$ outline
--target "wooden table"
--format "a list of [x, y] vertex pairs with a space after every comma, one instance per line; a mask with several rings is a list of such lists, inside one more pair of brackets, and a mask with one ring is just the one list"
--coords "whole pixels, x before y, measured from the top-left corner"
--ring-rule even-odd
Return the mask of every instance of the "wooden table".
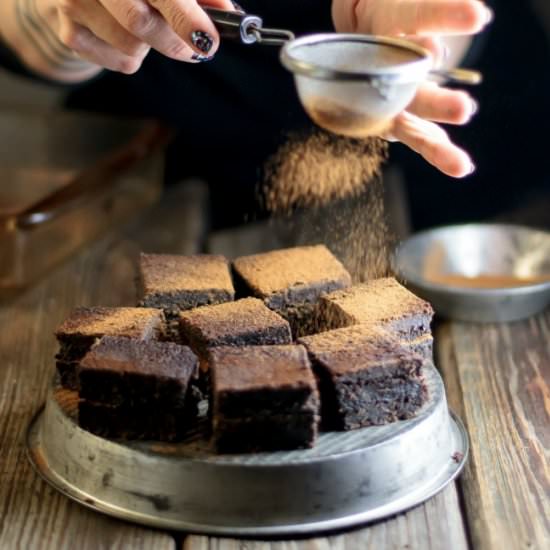
[[[425, 504], [386, 521], [326, 537], [289, 541], [245, 541], [161, 532], [129, 524], [94, 513], [56, 493], [34, 473], [25, 456], [25, 431], [32, 417], [42, 403], [53, 373], [56, 344], [51, 332], [75, 305], [131, 305], [135, 298], [132, 283], [138, 250], [192, 254], [204, 247], [206, 229], [203, 208], [205, 197], [200, 185], [175, 190], [156, 210], [129, 229], [109, 236], [80, 253], [15, 300], [0, 306], [0, 549], [104, 549], [139, 548], [201, 550], [328, 550], [383, 549], [387, 548], [460, 550], [468, 547], [492, 549], [550, 549], [550, 312], [528, 321], [504, 325], [441, 324], [436, 330], [437, 362], [445, 379], [451, 405], [463, 419], [471, 437], [471, 456], [461, 479]], [[210, 240], [212, 249], [224, 249], [227, 254], [243, 249], [242, 233]]]

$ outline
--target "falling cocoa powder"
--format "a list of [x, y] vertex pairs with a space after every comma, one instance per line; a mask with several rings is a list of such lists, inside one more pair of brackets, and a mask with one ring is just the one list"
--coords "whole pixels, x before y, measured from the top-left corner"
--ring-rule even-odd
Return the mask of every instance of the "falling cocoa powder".
[[359, 195], [367, 185], [379, 176], [381, 167], [386, 158], [387, 152], [386, 142], [378, 138], [371, 138], [360, 140], [336, 135], [320, 130], [316, 130], [307, 135], [292, 134], [266, 166], [266, 174], [265, 199], [268, 210], [277, 213], [288, 213], [297, 207], [315, 207], [324, 205], [336, 200]]
[[317, 130], [310, 134], [291, 136], [268, 164], [266, 185], [264, 191], [266, 206], [272, 212], [286, 218], [288, 245], [300, 245], [324, 243], [340, 258], [356, 282], [384, 276], [390, 274], [390, 255], [392, 240], [385, 217], [384, 206], [384, 189], [380, 171], [387, 154], [386, 144], [378, 138], [360, 140], [343, 137]]

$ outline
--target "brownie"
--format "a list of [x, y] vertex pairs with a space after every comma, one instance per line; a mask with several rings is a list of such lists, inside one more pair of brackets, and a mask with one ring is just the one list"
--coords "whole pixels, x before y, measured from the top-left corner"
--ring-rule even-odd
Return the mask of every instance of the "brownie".
[[80, 394], [79, 411], [79, 426], [95, 434], [116, 439], [150, 439], [169, 441], [181, 439], [197, 419], [197, 403], [189, 384], [197, 369], [198, 361], [190, 348], [171, 343], [150, 341], [146, 342], [126, 338], [104, 337], [82, 359], [79, 369]]
[[422, 370], [425, 359], [402, 344], [385, 331], [361, 326], [355, 326], [304, 337], [299, 340], [307, 349], [318, 379], [321, 395], [323, 428], [330, 430], [349, 430], [372, 425], [379, 425], [413, 417], [426, 400], [427, 392]]
[[411, 340], [400, 339], [400, 343], [405, 347], [424, 358], [428, 362], [433, 362], [433, 338], [431, 334], [426, 334]]
[[80, 400], [78, 407], [79, 426], [88, 431], [102, 437], [114, 439], [139, 440], [176, 441], [183, 439], [188, 432], [189, 427], [188, 420], [188, 412], [185, 407], [175, 407], [167, 409], [148, 406], [133, 407], [121, 406], [115, 406], [84, 400]]
[[278, 250], [260, 254], [238, 258], [233, 262], [236, 284], [245, 292], [263, 300], [268, 307], [278, 312], [289, 321], [294, 335], [297, 336], [315, 332], [315, 312], [319, 297], [323, 293], [334, 291], [351, 285], [351, 277], [340, 261], [323, 245], [317, 245]]
[[78, 389], [77, 368], [79, 362], [92, 346], [96, 340], [106, 335], [146, 340], [156, 339], [162, 330], [164, 318], [161, 310], [149, 308], [107, 307], [84, 307], [75, 309], [72, 313], [57, 329], [55, 333], [61, 348], [56, 356], [58, 370], [62, 386], [69, 389]]
[[212, 417], [214, 441], [219, 452], [247, 452], [285, 450], [312, 447], [316, 438], [319, 418], [319, 397], [315, 379], [305, 350], [302, 346], [284, 345], [277, 346], [219, 347], [210, 349], [210, 364], [212, 375], [213, 411]]
[[397, 337], [412, 341], [423, 336], [430, 334], [430, 324], [433, 317], [433, 310], [429, 303], [416, 296], [400, 284], [393, 278], [382, 278], [341, 290], [336, 291], [321, 297], [318, 310], [320, 320], [318, 324], [326, 328], [339, 328], [359, 324], [363, 324], [385, 328]]
[[180, 314], [180, 328], [182, 341], [189, 345], [201, 358], [201, 370], [207, 370], [207, 354], [209, 348], [220, 346], [238, 346], [261, 345], [290, 344], [292, 339], [289, 323], [279, 315], [271, 310], [260, 300], [256, 298], [245, 298], [234, 302], [197, 308]]
[[154, 307], [163, 309], [167, 314], [175, 316], [181, 311], [205, 305], [222, 303], [233, 300], [235, 294], [228, 260], [221, 255], [195, 255], [189, 256], [150, 254], [140, 254], [140, 272], [139, 281], [141, 298], [140, 305], [147, 307]]
[[105, 337], [92, 347], [80, 363], [79, 372], [80, 398], [113, 406], [145, 406], [149, 404], [161, 403], [164, 408], [183, 407], [187, 397], [190, 380], [196, 373], [198, 366], [198, 359], [190, 348], [172, 343], [151, 341], [145, 342], [132, 339], [116, 337]]

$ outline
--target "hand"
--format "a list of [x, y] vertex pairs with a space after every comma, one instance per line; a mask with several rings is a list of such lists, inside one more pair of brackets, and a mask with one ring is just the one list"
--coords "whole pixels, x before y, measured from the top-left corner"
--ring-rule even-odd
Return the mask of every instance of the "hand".
[[[53, 29], [62, 43], [79, 57], [104, 68], [129, 74], [137, 71], [151, 48], [173, 59], [190, 62], [200, 62], [211, 58], [219, 46], [219, 36], [213, 23], [196, 0], [36, 0], [38, 10], [43, 12], [45, 20], [52, 20], [56, 22]], [[207, 5], [232, 11], [233, 6], [230, 0], [208, 0]]]
[[[431, 50], [436, 60], [444, 59], [445, 49], [439, 37], [446, 35], [472, 35], [481, 31], [492, 19], [492, 11], [479, 0], [333, 0], [332, 13], [336, 29], [340, 32], [354, 32], [370, 34], [402, 36], [418, 43]], [[414, 99], [405, 112], [397, 116], [389, 133], [384, 136], [391, 141], [400, 141], [423, 156], [430, 163], [449, 176], [460, 178], [469, 175], [475, 170], [475, 166], [467, 153], [451, 142], [445, 130], [435, 123], [456, 124], [466, 124], [477, 111], [477, 104], [466, 92], [447, 89], [430, 82], [421, 85]]]

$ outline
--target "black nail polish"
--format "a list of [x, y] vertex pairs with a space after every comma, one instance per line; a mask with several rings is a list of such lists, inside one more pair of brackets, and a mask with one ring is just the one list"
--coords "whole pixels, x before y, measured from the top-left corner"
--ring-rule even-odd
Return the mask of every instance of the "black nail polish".
[[199, 54], [194, 53], [193, 55], [192, 53], [191, 59], [194, 61], [202, 62], [206, 62], [212, 60], [214, 56], [207, 56]]
[[245, 13], [245, 10], [236, 2], [232, 0], [231, 1], [231, 2], [235, 10], [236, 11], [240, 12]]
[[194, 46], [201, 51], [205, 53], [208, 53], [212, 47], [213, 43], [212, 37], [207, 33], [203, 31], [194, 31], [191, 35], [191, 39]]

